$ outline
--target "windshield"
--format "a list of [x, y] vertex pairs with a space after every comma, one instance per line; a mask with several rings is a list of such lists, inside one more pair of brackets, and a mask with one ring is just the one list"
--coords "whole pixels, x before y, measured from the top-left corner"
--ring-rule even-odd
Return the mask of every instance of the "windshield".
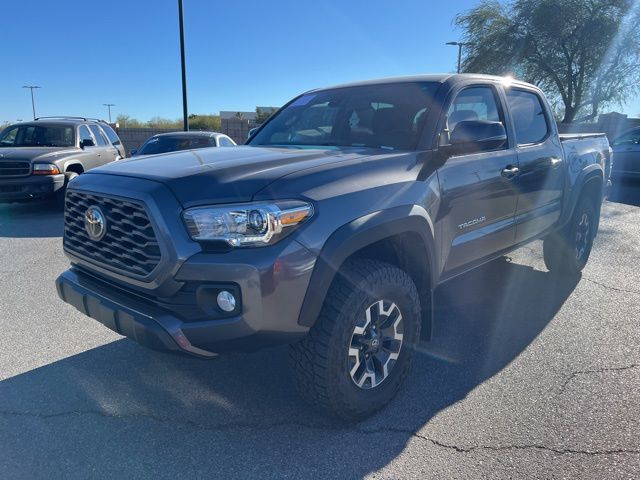
[[434, 94], [439, 84], [431, 82], [407, 82], [402, 83], [339, 88], [304, 94], [279, 111], [247, 144], [252, 145], [305, 146], [346, 146], [384, 148], [394, 150], [411, 150], [415, 149]]
[[70, 126], [29, 125], [28, 125], [15, 125], [7, 128], [0, 133], [0, 147], [71, 147], [75, 146], [74, 128]]
[[147, 155], [165, 153], [175, 151], [211, 147], [216, 147], [215, 138], [211, 137], [194, 137], [172, 136], [159, 136], [150, 138], [136, 153], [136, 155]]

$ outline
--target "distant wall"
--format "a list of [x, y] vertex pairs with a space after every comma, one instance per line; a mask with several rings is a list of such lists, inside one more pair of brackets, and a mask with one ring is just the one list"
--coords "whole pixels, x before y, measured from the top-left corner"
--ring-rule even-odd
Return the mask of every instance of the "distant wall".
[[625, 131], [636, 127], [640, 127], [640, 118], [630, 118], [626, 115], [615, 112], [599, 115], [598, 121], [593, 123], [573, 124], [565, 124], [559, 123], [558, 126], [560, 133], [606, 133], [610, 142]]
[[255, 121], [235, 118], [221, 118], [221, 132], [227, 135], [235, 141], [239, 145], [244, 144], [247, 140], [249, 131], [253, 128], [259, 125]]

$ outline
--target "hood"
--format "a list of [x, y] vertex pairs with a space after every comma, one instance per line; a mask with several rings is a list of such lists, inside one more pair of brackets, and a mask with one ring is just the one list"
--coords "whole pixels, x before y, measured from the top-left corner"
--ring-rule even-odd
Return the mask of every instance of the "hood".
[[234, 147], [201, 149], [138, 157], [120, 161], [93, 170], [82, 176], [105, 175], [114, 175], [147, 179], [162, 183], [169, 187], [184, 207], [210, 203], [222, 203], [250, 201], [254, 194], [279, 178], [297, 171], [325, 164], [349, 160], [363, 156], [362, 149], [309, 149], [238, 146]]
[[67, 147], [17, 147], [13, 148], [9, 147], [2, 147], [0, 150], [0, 161], [7, 160], [32, 160], [52, 161], [58, 158], [58, 157], [75, 151], [75, 149]]

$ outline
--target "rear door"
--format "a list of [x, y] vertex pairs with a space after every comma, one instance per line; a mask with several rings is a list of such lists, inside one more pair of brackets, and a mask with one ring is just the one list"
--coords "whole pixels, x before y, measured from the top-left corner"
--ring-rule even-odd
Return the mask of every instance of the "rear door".
[[124, 158], [126, 157], [126, 152], [123, 144], [121, 140], [111, 126], [105, 123], [101, 123], [100, 126], [113, 146], [118, 150], [119, 157]]
[[[517, 196], [513, 175], [505, 175], [505, 171], [517, 170], [517, 157], [510, 138], [506, 145], [496, 150], [452, 156], [437, 170], [441, 189], [442, 213], [442, 242], [441, 246], [445, 277], [455, 274], [457, 270], [466, 268], [513, 245], [515, 235], [514, 220]], [[472, 120], [501, 121], [510, 135], [499, 90], [494, 84], [468, 86], [457, 92], [444, 110], [447, 114], [442, 137], [448, 138], [448, 132], [452, 132], [458, 122]]]
[[82, 154], [78, 156], [82, 161], [82, 165], [85, 171], [96, 167], [102, 165], [102, 156], [104, 148], [97, 145], [97, 141], [86, 123], [78, 126], [78, 132], [79, 144], [82, 145], [83, 141], [90, 141], [90, 146], [83, 146]]
[[119, 155], [118, 150], [112, 145], [103, 131], [97, 124], [89, 124], [88, 126], [92, 133], [97, 147], [93, 150], [97, 158], [96, 160], [98, 165], [102, 165], [116, 160]]
[[516, 242], [524, 241], [536, 236], [552, 227], [558, 221], [561, 211], [562, 196], [565, 179], [565, 169], [563, 152], [557, 133], [554, 129], [546, 104], [536, 91], [513, 86], [505, 91], [513, 126], [516, 143], [516, 149], [520, 173], [515, 181], [519, 192], [516, 214]]

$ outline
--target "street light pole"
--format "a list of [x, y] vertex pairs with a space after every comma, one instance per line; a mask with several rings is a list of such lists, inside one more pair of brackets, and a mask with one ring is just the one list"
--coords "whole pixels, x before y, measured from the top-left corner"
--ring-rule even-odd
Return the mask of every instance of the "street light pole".
[[458, 52], [457, 69], [457, 73], [461, 73], [461, 55], [463, 46], [471, 45], [471, 43], [467, 42], [457, 42], [453, 41], [451, 42], [446, 42], [446, 45], [449, 45], [458, 46]]
[[111, 123], [111, 107], [116, 105], [112, 103], [106, 103], [102, 105], [105, 106], [108, 108], [108, 113], [109, 123]]
[[34, 121], [36, 117], [35, 105], [34, 94], [34, 89], [38, 89], [42, 87], [35, 85], [26, 85], [21, 88], [26, 88], [30, 89], [31, 93], [32, 108], [33, 116]]
[[178, 0], [179, 20], [181, 63], [182, 87], [183, 116], [183, 127], [184, 131], [189, 131], [188, 116], [187, 97], [186, 74], [185, 48], [184, 45], [184, 31], [183, 8], [183, 4], [182, 0]]

